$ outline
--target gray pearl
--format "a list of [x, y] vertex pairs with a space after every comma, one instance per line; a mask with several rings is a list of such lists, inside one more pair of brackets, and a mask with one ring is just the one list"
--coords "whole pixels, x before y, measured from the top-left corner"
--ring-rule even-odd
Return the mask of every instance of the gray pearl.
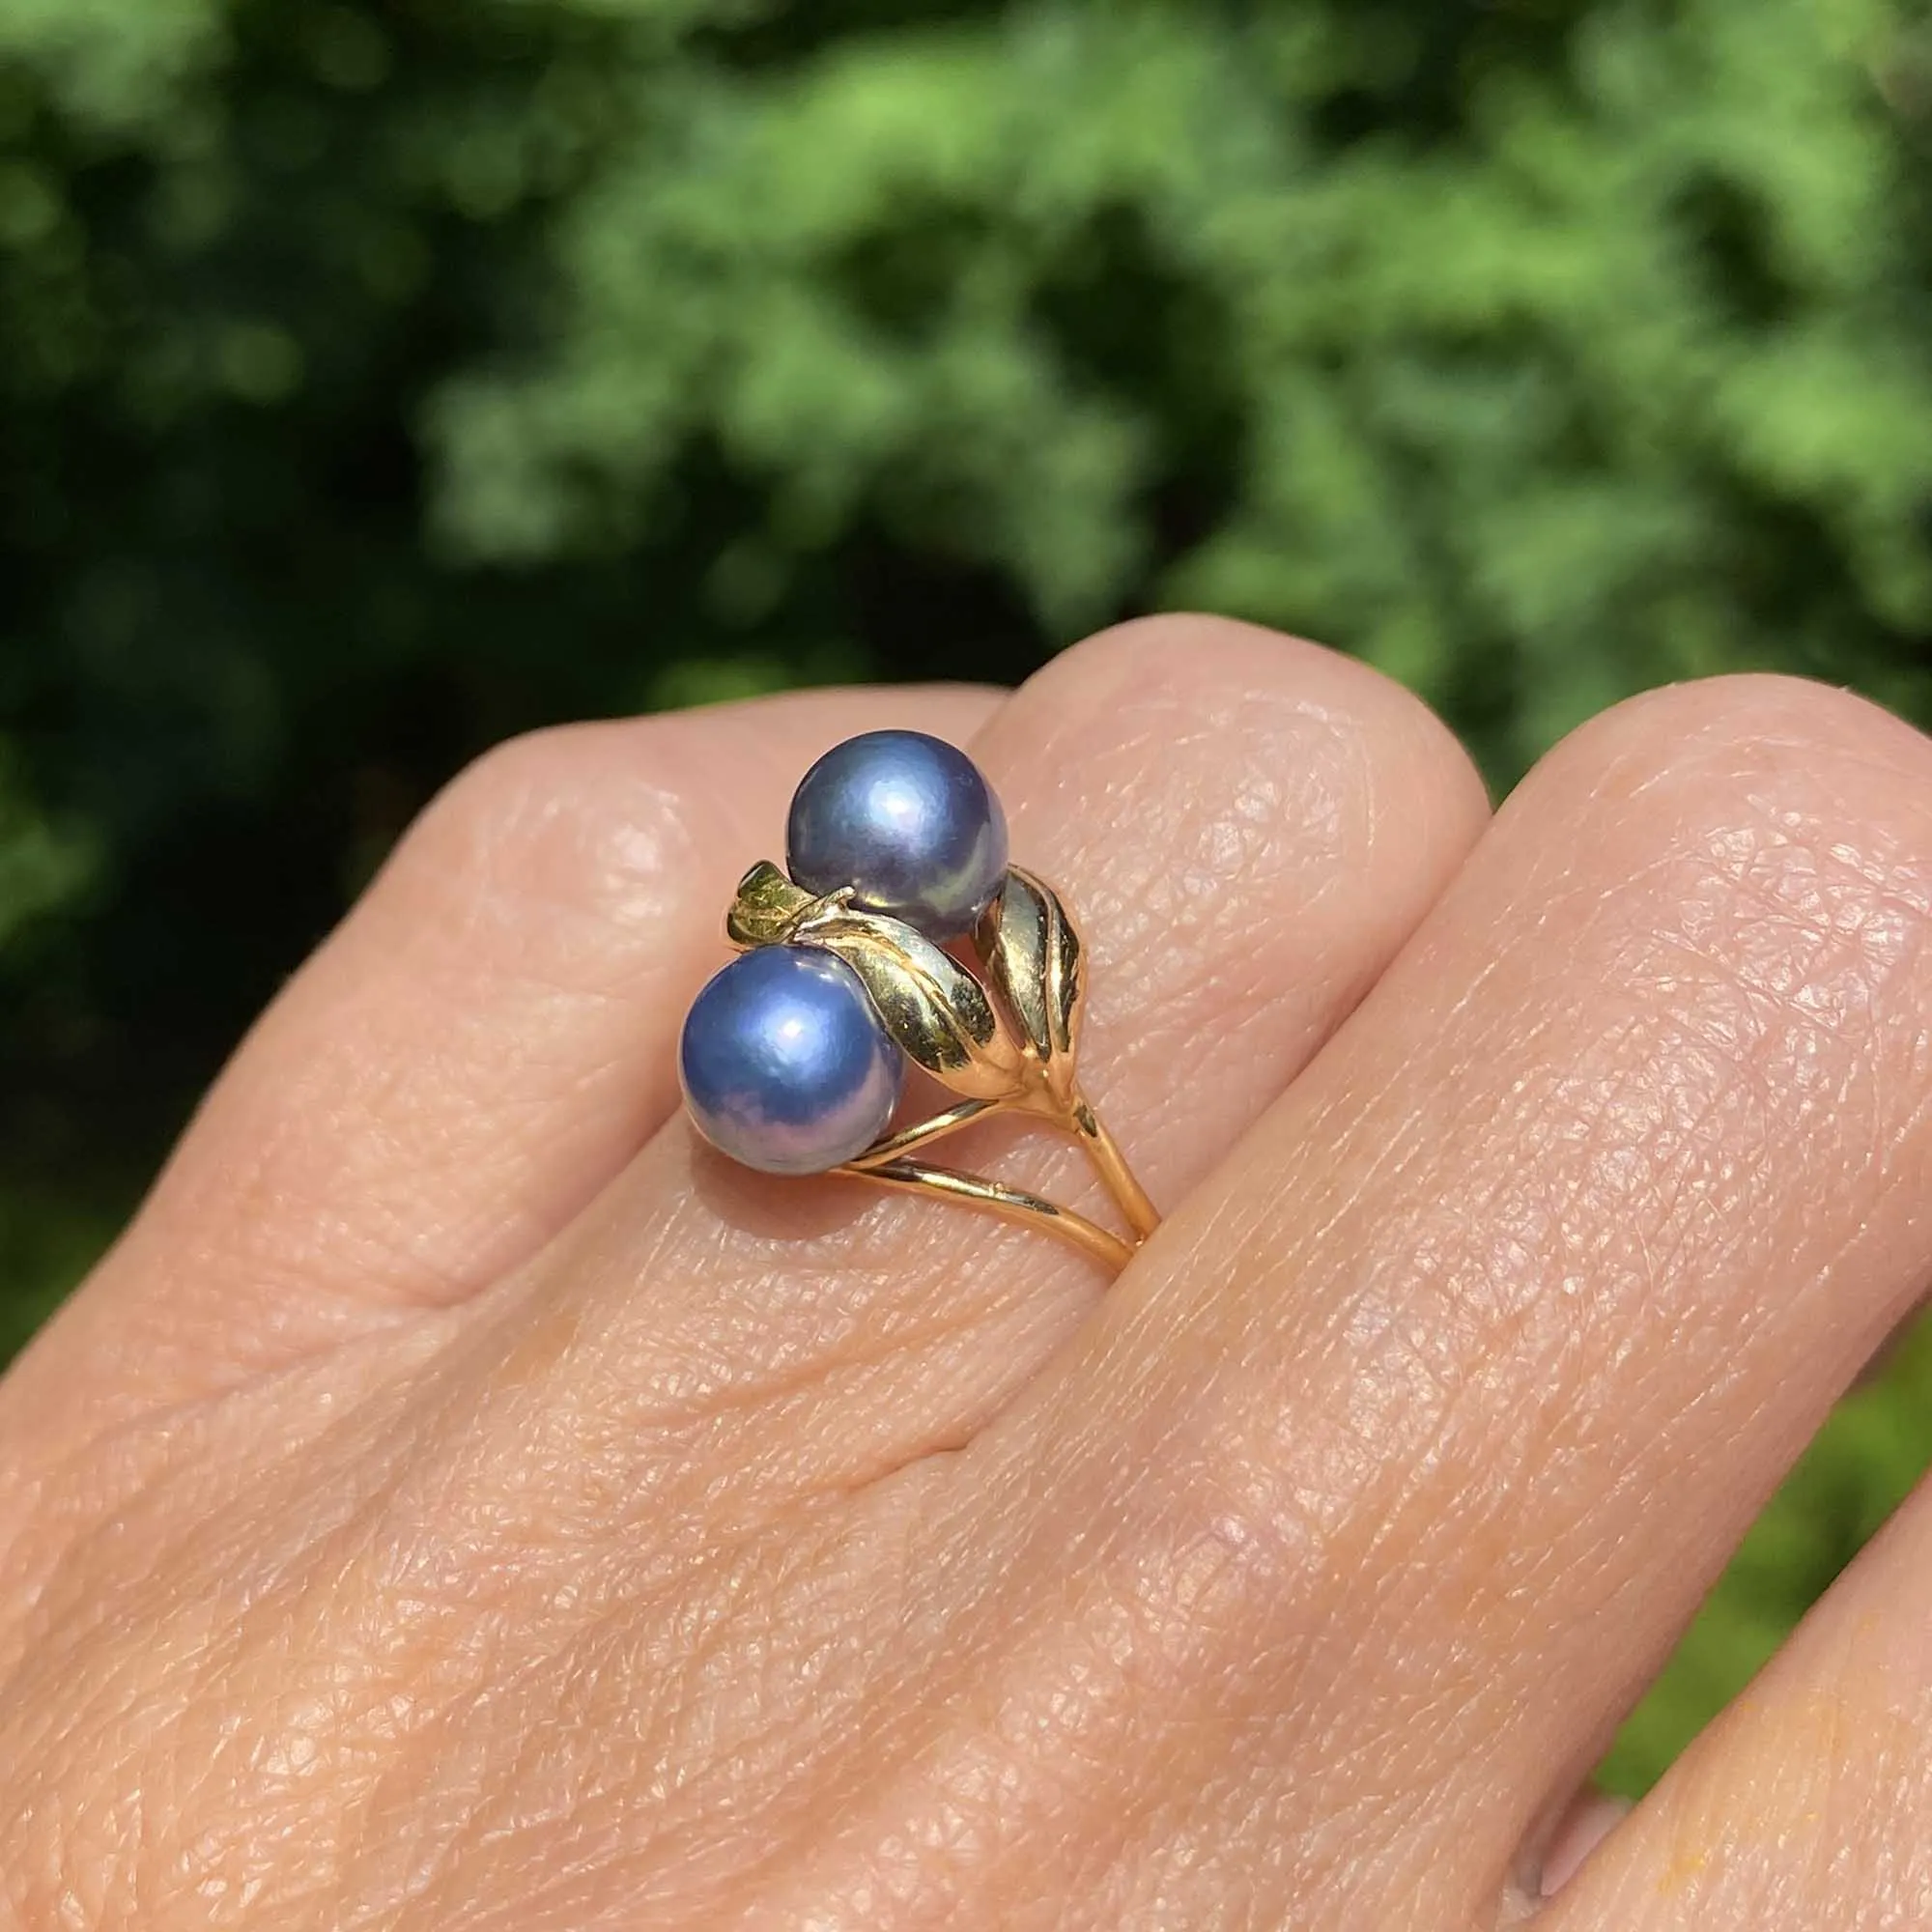
[[956, 748], [920, 732], [884, 729], [855, 737], [834, 748], [810, 769], [793, 798], [787, 829], [788, 870], [797, 884], [820, 895], [849, 886], [859, 906], [904, 921], [933, 940], [951, 940], [969, 932], [1005, 882], [1009, 857], [1007, 826], [999, 802], [974, 763]]
[[851, 1158], [884, 1133], [903, 1085], [904, 1060], [887, 1034], [858, 975], [839, 958], [802, 947], [773, 945], [750, 952], [728, 964], [701, 989], [686, 1019], [680, 1049], [680, 1080], [692, 1119], [709, 1142], [743, 1164], [768, 1173], [793, 1175], [822, 1173]]

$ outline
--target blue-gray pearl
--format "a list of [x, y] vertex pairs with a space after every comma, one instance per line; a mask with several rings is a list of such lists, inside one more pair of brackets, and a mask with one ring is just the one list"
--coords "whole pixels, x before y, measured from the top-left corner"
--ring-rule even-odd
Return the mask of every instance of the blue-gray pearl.
[[687, 1017], [681, 1042], [680, 1074], [688, 1110], [706, 1140], [743, 1164], [771, 1174], [799, 1175], [824, 1172], [856, 1155], [885, 1131], [899, 1098], [905, 1065], [855, 972], [836, 956], [807, 948], [774, 945], [746, 952], [722, 970], [701, 989]]
[[822, 756], [802, 780], [791, 805], [787, 833], [787, 867], [795, 883], [819, 895], [849, 886], [859, 906], [902, 920], [932, 939], [947, 941], [968, 932], [1004, 885], [1009, 858], [1007, 826], [999, 802], [974, 763], [958, 749], [923, 733], [883, 729], [849, 739]]

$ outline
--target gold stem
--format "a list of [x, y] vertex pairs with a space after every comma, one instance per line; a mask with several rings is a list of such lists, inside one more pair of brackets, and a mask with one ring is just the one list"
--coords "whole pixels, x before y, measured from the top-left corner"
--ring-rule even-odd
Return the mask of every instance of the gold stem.
[[849, 1163], [834, 1171], [892, 1187], [970, 1203], [1016, 1222], [1054, 1235], [1118, 1273], [1132, 1256], [1129, 1245], [1095, 1224], [1039, 1197], [980, 1177], [898, 1158], [877, 1168]]
[[1097, 1174], [1136, 1235], [1137, 1242], [1151, 1235], [1160, 1224], [1160, 1214], [1134, 1176], [1119, 1147], [1086, 1099], [1076, 1095], [1067, 1115], [1067, 1124], [1080, 1141]]
[[874, 1143], [843, 1167], [855, 1171], [872, 1171], [1005, 1108], [1004, 1101], [975, 1099], [962, 1102], [945, 1112]]

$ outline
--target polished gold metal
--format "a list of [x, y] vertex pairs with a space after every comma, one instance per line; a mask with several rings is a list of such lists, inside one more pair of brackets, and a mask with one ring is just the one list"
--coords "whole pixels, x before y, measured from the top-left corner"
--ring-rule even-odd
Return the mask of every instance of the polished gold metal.
[[[859, 975], [891, 1036], [915, 1063], [959, 1098], [958, 1104], [923, 1122], [890, 1133], [835, 1173], [974, 1206], [1060, 1237], [1117, 1272], [1159, 1223], [1159, 1214], [1077, 1084], [1075, 1066], [1086, 991], [1084, 948], [1064, 904], [1048, 885], [1016, 867], [971, 938], [984, 980], [910, 925], [853, 906], [849, 889], [818, 897], [794, 884], [778, 866], [761, 861], [741, 881], [725, 925], [730, 942], [743, 952], [773, 943], [821, 947], [844, 960]], [[966, 1126], [1004, 1113], [1023, 1113], [1076, 1139], [1131, 1230], [1130, 1240], [1041, 1197], [998, 1180], [912, 1158], [918, 1151]]]

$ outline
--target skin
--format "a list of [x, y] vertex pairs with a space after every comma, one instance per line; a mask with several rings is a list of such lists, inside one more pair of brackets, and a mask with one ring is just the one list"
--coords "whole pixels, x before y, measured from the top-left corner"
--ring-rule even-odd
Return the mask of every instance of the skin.
[[[254, 1932], [1203, 1928], [1775, 1932], [1932, 1923], [1932, 1500], [1910, 1502], [1753, 1687], [1627, 1821], [1575, 1795], [1766, 1495], [1925, 1285], [1932, 1235], [1932, 745], [1847, 694], [1758, 677], [1650, 694], [1559, 746], [1493, 819], [1466, 756], [1418, 702], [1363, 667], [1310, 645], [1209, 619], [1167, 617], [1090, 640], [1010, 696], [960, 689], [806, 696], [518, 740], [459, 779], [237, 1054], [128, 1235], [0, 1387], [0, 1925]], [[1094, 961], [1086, 1084], [1171, 1218], [1112, 1289], [1076, 1255], [952, 1206], [731, 1170], [675, 1114], [673, 1041], [738, 871], [776, 845], [790, 783], [838, 737], [891, 724], [968, 742], [1008, 804], [1015, 851], [1079, 909]], [[1075, 1152], [1036, 1135], [984, 1133], [979, 1164], [1092, 1206]]]

